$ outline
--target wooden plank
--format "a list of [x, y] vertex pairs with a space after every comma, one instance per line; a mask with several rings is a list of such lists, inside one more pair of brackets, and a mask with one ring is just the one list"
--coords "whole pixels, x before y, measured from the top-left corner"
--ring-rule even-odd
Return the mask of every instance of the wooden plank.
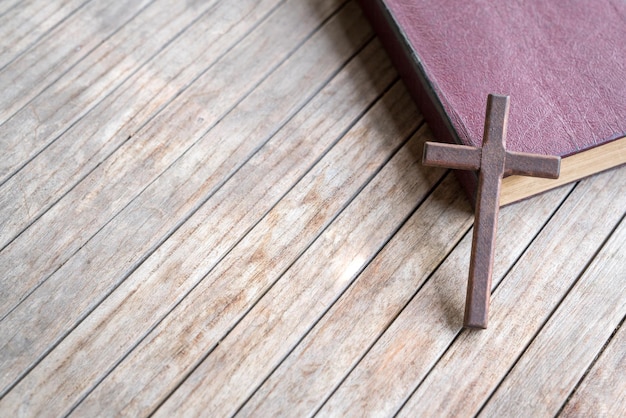
[[[252, 0], [239, 1], [236, 8], [226, 3], [216, 4], [190, 27], [163, 49], [155, 42], [167, 43], [178, 25], [184, 28], [194, 16], [196, 11], [177, 8], [167, 9], [163, 3], [152, 13], [144, 13], [139, 17], [152, 16], [152, 24], [160, 20], [172, 21], [155, 34], [129, 23], [132, 32], [119, 31], [129, 37], [128, 42], [133, 43], [134, 37], [145, 40], [134, 32], [144, 32], [153, 38], [145, 47], [140, 41], [142, 53], [162, 49], [156, 56], [67, 130], [67, 126], [80, 116], [77, 109], [84, 111], [105, 92], [96, 89], [88, 81], [98, 70], [77, 74], [82, 68], [77, 67], [35, 99], [31, 106], [49, 106], [50, 101], [59, 105], [44, 119], [42, 112], [36, 112], [41, 120], [33, 123], [33, 113], [27, 108], [0, 128], [0, 135], [5, 146], [10, 141], [20, 151], [3, 157], [2, 162], [7, 169], [41, 148], [46, 149], [0, 186], [0, 228], [3, 232], [0, 241], [0, 249], [37, 219], [61, 197], [132, 136], [160, 110], [189, 86], [191, 82], [215, 63], [218, 58], [235, 44], [276, 5], [277, 0], [271, 0], [258, 3]], [[115, 68], [114, 75], [123, 71], [118, 64], [110, 64]], [[127, 54], [133, 60], [140, 58], [134, 54]], [[73, 97], [68, 102], [62, 97]], [[205, 42], [197, 42], [201, 37]], [[138, 18], [139, 22], [149, 23]]]
[[[300, 256], [387, 161], [420, 120], [403, 87], [399, 83], [330, 150], [324, 157], [241, 241], [214, 269], [197, 273], [208, 273], [199, 284], [95, 389], [75, 411], [80, 415], [88, 415], [109, 405], [132, 415], [148, 413], [159, 405], [193, 369], [205, 354], [214, 348], [228, 332]], [[154, 275], [162, 278], [171, 275], [169, 258]], [[188, 254], [186, 246], [173, 245], [177, 254], [175, 261]], [[185, 235], [175, 241], [181, 242], [184, 237], [197, 245], [204, 235], [189, 236]], [[118, 390], [119, 384], [130, 380], [134, 382], [133, 386], [123, 393]], [[205, 224], [199, 217], [192, 225]]]
[[81, 60], [99, 45], [136, 16], [153, 0], [140, 0], [129, 3], [104, 0], [93, 0], [58, 27], [51, 31], [26, 54], [21, 56], [0, 71], [0, 125], [12, 115], [40, 93], [56, 79]]
[[[0, 128], [0, 140], [5, 151], [0, 163], [0, 184], [57, 139], [125, 81], [150, 61], [154, 62], [155, 55], [163, 51], [163, 47], [176, 38], [200, 16], [215, 7], [215, 0], [197, 3], [193, 8], [188, 3], [172, 0], [155, 0], [138, 15], [97, 47], [76, 65], [71, 68], [9, 118]], [[214, 21], [221, 17], [231, 22], [233, 16], [237, 16], [237, 9], [224, 17], [223, 5], [219, 14], [207, 16], [213, 20], [215, 25], [224, 28], [226, 24]], [[75, 148], [63, 156], [71, 155], [97, 164], [97, 160], [89, 160], [89, 153]], [[126, 98], [125, 103], [140, 106], [141, 100]], [[153, 91], [149, 83], [141, 87], [146, 89], [144, 96]], [[72, 166], [82, 166], [82, 160], [72, 162]], [[210, 44], [212, 37], [210, 31], [205, 37]], [[61, 181], [52, 183], [52, 191], [56, 188]], [[146, 70], [158, 71], [158, 67], [150, 66]], [[192, 41], [187, 37], [187, 43], [197, 43], [197, 37]], [[244, 2], [241, 12], [245, 11], [248, 2]], [[151, 82], [161, 74], [152, 74]], [[50, 170], [37, 170], [38, 175]], [[165, 59], [164, 53], [155, 58]], [[33, 204], [31, 210], [37, 210], [37, 205]], [[45, 189], [51, 184], [40, 186]], [[30, 77], [28, 73], [20, 77]], [[140, 80], [133, 78], [135, 84]], [[106, 125], [112, 131], [113, 126]]]
[[563, 403], [626, 314], [626, 221], [622, 220], [620, 225], [566, 297], [557, 310], [495, 392], [481, 412], [480, 416], [555, 416]]
[[[377, 250], [395, 228], [399, 215], [419, 199], [401, 197], [414, 192], [414, 184], [406, 185], [414, 166], [406, 169], [397, 161], [407, 150], [402, 149], [378, 171], [384, 159], [371, 162], [355, 157], [356, 163], [345, 160], [346, 150], [358, 154], [342, 142], [334, 143], [383, 87], [383, 81], [393, 77], [386, 59], [378, 74], [381, 51], [376, 46], [374, 55], [359, 55], [328, 85], [311, 70], [299, 83], [298, 89], [277, 82], [261, 86], [258, 101], [244, 101], [230, 113], [231, 108], [250, 92], [281, 60], [269, 62], [267, 71], [245, 88], [239, 85], [240, 96], [233, 95], [226, 98], [230, 103], [213, 113], [213, 122], [203, 125], [195, 119], [202, 106], [212, 109], [221, 105], [220, 99], [201, 98], [189, 107], [181, 105], [176, 109], [165, 109], [171, 100], [208, 67], [207, 62], [192, 61], [198, 66], [189, 74], [184, 63], [169, 67], [180, 69], [190, 77], [171, 91], [168, 79], [172, 74], [166, 69], [150, 74], [149, 67], [161, 60], [161, 55], [140, 70], [144, 77], [115, 90], [102, 100], [110, 109], [99, 104], [93, 109], [99, 111], [100, 118], [90, 112], [84, 117], [99, 125], [92, 128], [80, 120], [76, 123], [82, 127], [57, 140], [66, 148], [55, 148], [56, 154], [50, 153], [57, 141], [41, 154], [47, 162], [31, 172], [31, 183], [23, 183], [40, 194], [43, 202], [49, 185], [50, 198], [32, 218], [36, 219], [66, 193], [73, 204], [90, 203], [94, 194], [112, 191], [110, 201], [103, 197], [91, 207], [86, 205], [79, 212], [66, 201], [59, 201], [67, 211], [56, 211], [56, 217], [42, 218], [46, 228], [39, 228], [40, 235], [25, 230], [23, 234], [32, 234], [30, 243], [23, 241], [23, 252], [14, 260], [23, 264], [34, 262], [47, 250], [56, 251], [54, 235], [64, 228], [76, 228], [65, 235], [68, 241], [59, 241], [60, 262], [49, 271], [53, 273], [60, 264], [67, 263], [50, 278], [51, 284], [40, 282], [49, 291], [39, 290], [23, 301], [22, 320], [26, 329], [16, 336], [23, 346], [12, 346], [23, 351], [25, 358], [31, 356], [22, 369], [17, 366], [19, 383], [7, 394], [0, 393], [0, 415], [67, 415], [88, 395], [87, 402], [77, 413], [94, 415], [150, 412], [165, 399], [159, 412], [164, 415], [174, 409], [178, 414], [195, 410], [200, 414], [206, 414], [202, 408], [207, 405], [224, 414], [234, 411], [252, 394], [252, 399], [243, 413], [279, 410], [285, 399], [297, 399], [281, 411], [286, 415], [295, 415], [299, 412], [314, 412], [321, 406], [321, 415], [338, 415], [393, 414], [418, 386], [417, 392], [426, 390], [418, 384], [429, 375], [429, 369], [448, 376], [426, 382], [439, 388], [439, 398], [445, 397], [450, 387], [466, 390], [466, 380], [476, 379], [476, 371], [467, 372], [469, 366], [459, 359], [448, 360], [461, 365], [459, 375], [451, 368], [438, 372], [448, 347], [466, 338], [464, 332], [459, 335], [469, 251], [469, 245], [462, 241], [443, 264], [430, 276], [405, 275], [398, 278], [394, 275], [409, 269], [394, 259], [403, 257], [414, 265], [423, 265], [422, 251], [410, 252], [411, 248], [423, 248], [415, 233], [434, 234], [447, 245], [454, 244], [445, 233], [437, 234], [428, 227], [416, 227], [413, 234], [406, 233], [405, 244], [395, 243], [402, 231], [377, 254]], [[558, 250], [556, 258], [570, 258], [583, 267], [575, 278], [564, 268], [569, 284], [562, 288], [558, 272], [547, 279], [557, 283], [542, 284], [527, 292], [516, 293], [516, 297], [529, 297], [518, 301], [509, 291], [506, 305], [516, 303], [515, 311], [510, 311], [514, 327], [526, 326], [526, 315], [535, 328], [520, 332], [500, 330], [513, 346], [510, 350], [505, 342], [500, 340], [498, 350], [489, 352], [489, 342], [481, 343], [481, 348], [497, 362], [501, 353], [506, 364], [491, 369], [480, 363], [479, 354], [471, 352], [468, 361], [477, 363], [491, 383], [487, 390], [478, 389], [478, 403], [470, 410], [489, 413], [490, 409], [480, 409], [487, 401], [487, 407], [509, 392], [505, 388], [541, 392], [533, 388], [519, 388], [516, 382], [527, 382], [540, 373], [536, 364], [544, 362], [543, 367], [550, 368], [555, 375], [538, 384], [551, 405], [565, 402], [572, 387], [576, 388], [562, 414], [569, 416], [609, 414], [616, 416], [626, 415], [626, 391], [621, 372], [625, 367], [625, 338], [622, 325], [581, 380], [580, 373], [589, 366], [590, 351], [596, 353], [614, 327], [616, 313], [609, 310], [602, 319], [601, 306], [589, 318], [597, 324], [612, 321], [606, 329], [578, 330], [577, 347], [564, 347], [567, 340], [572, 339], [575, 320], [585, 318], [580, 306], [574, 307], [577, 299], [582, 305], [596, 299], [618, 311], [625, 306], [617, 306], [620, 289], [602, 299], [593, 291], [599, 282], [615, 280], [608, 248], [621, 257], [614, 236], [606, 241], [602, 236], [582, 250], [588, 258], [578, 262], [576, 253]], [[398, 113], [393, 106], [397, 98], [390, 94], [350, 132], [354, 144], [359, 144], [361, 133], [371, 135], [368, 144], [382, 141], [398, 127], [391, 119]], [[100, 177], [89, 177], [81, 186], [82, 193], [71, 194], [71, 189], [99, 163], [106, 165], [108, 157], [131, 136], [129, 143], [139, 138], [147, 148], [151, 146], [148, 130], [159, 143], [151, 151], [168, 142], [186, 141], [179, 151], [168, 150], [171, 165], [153, 166], [159, 151], [143, 154], [155, 159], [147, 163], [143, 163], [140, 147], [123, 146], [111, 159], [120, 159], [105, 170], [99, 170]], [[509, 217], [512, 230], [510, 248], [525, 247], [531, 236], [539, 229], [536, 211], [547, 218], [556, 205], [544, 206], [545, 202], [537, 209], [533, 204]], [[495, 292], [496, 297], [513, 275], [524, 286], [527, 279], [534, 281], [542, 277], [525, 277], [521, 270], [535, 271], [537, 263], [550, 256], [537, 256], [540, 250], [534, 243], [529, 251], [535, 254], [523, 259]], [[229, 167], [216, 167], [222, 160], [207, 157], [209, 153], [231, 151], [228, 141], [256, 141], [256, 148], [237, 152], [226, 163]], [[309, 58], [314, 61], [333, 50], [344, 32], [360, 24], [347, 16], [329, 43], [320, 43], [320, 51]], [[553, 240], [561, 239], [561, 246], [578, 245], [582, 240], [569, 241], [569, 234], [550, 229], [548, 224], [539, 239], [543, 239], [544, 251], [550, 251]], [[172, 358], [174, 381], [169, 381], [158, 358], [159, 346], [147, 348], [150, 343], [164, 343], [171, 351], [160, 358], [162, 362]], [[323, 154], [327, 157], [318, 163], [325, 166], [324, 174], [305, 177], [287, 197], [287, 204], [278, 202]], [[98, 192], [101, 183], [115, 177], [121, 167], [131, 179], [119, 186]], [[572, 356], [549, 364], [543, 358], [534, 358], [533, 353], [540, 352], [549, 357], [548, 342], [552, 342], [555, 351]], [[174, 313], [179, 318], [166, 318], [196, 285], [194, 307], [179, 307]], [[353, 173], [353, 163], [370, 173], [368, 178], [346, 179], [339, 193], [334, 187]], [[436, 219], [427, 217], [414, 222], [435, 222], [443, 228], [456, 228], [457, 223], [449, 223], [451, 216]], [[291, 100], [281, 111], [267, 111], [261, 94], [270, 96], [270, 107], [282, 100]], [[334, 58], [325, 61], [324, 70], [330, 79], [343, 63]], [[288, 62], [291, 72], [283, 71], [282, 78], [299, 77], [301, 66]], [[141, 378], [146, 369], [153, 369], [157, 377], [147, 385]], [[243, 69], [234, 65], [221, 67], [234, 79]], [[623, 198], [616, 206], [603, 206], [607, 213], [625, 211]], [[216, 88], [213, 95], [230, 94], [226, 85], [205, 83]], [[14, 281], [39, 279], [31, 277], [28, 266], [23, 266], [25, 274], [13, 276]], [[445, 196], [436, 204], [456, 213], [457, 205], [448, 203]], [[155, 127], [141, 128], [151, 121], [169, 132], [160, 137]], [[144, 169], [153, 171], [133, 184], [133, 177]], [[197, 21], [191, 28], [199, 40], [204, 35]], [[442, 187], [436, 192], [454, 199], [452, 183], [446, 193]], [[272, 55], [272, 38], [267, 37], [263, 48]], [[72, 146], [71, 141], [99, 144], [93, 147]], [[604, 184], [604, 188], [617, 187], [618, 193], [626, 189], [622, 180], [615, 186]], [[379, 265], [377, 272], [367, 270], [359, 274], [364, 265]], [[164, 319], [169, 325], [162, 324], [157, 337], [150, 333]], [[213, 321], [223, 307], [227, 317], [221, 321]], [[307, 219], [291, 221], [291, 217], [298, 217], [303, 206]], [[169, 119], [152, 117], [163, 110], [170, 113]], [[38, 179], [37, 175], [44, 177], [58, 175], [59, 182]], [[507, 255], [508, 268], [521, 251]], [[180, 42], [178, 53], [183, 54], [192, 48]], [[578, 229], [594, 228], [578, 218]], [[178, 334], [170, 329], [186, 326], [192, 327]], [[0, 347], [4, 342], [6, 329], [0, 329]], [[315, 11], [307, 10], [311, 19], [321, 19]], [[72, 245], [73, 250], [63, 255], [64, 245]], [[464, 244], [468, 250], [467, 257], [458, 251]], [[354, 43], [345, 51], [356, 51], [360, 45]], [[572, 332], [564, 336], [557, 323]], [[614, 234], [624, 228], [622, 214], [621, 225], [612, 230]], [[0, 289], [5, 285], [5, 275], [0, 273]], [[322, 208], [324, 213], [318, 216], [311, 207]], [[69, 223], [77, 212], [78, 223], [74, 226]], [[231, 285], [225, 281], [233, 277], [240, 281]], [[380, 111], [380, 120], [373, 119], [373, 111]], [[326, 154], [333, 145], [343, 149]], [[0, 364], [0, 375], [4, 374], [7, 364]], [[175, 50], [169, 56], [173, 62], [178, 58]], [[249, 120], [257, 112], [263, 112], [257, 120]], [[15, 329], [22, 324], [11, 316]], [[203, 56], [215, 61], [209, 52], [202, 52]], [[368, 67], [357, 70], [359, 60]], [[370, 86], [366, 80], [371, 79], [380, 85]], [[255, 226], [268, 211], [267, 220]], [[592, 261], [591, 254], [606, 258]], [[373, 173], [378, 173], [365, 188], [360, 188], [372, 178]], [[393, 144], [387, 143], [378, 147], [390, 147], [394, 153]], [[199, 123], [186, 130], [185, 123]], [[272, 248], [270, 254], [264, 253], [276, 243], [280, 248]], [[392, 273], [393, 268], [394, 262], [402, 267]], [[555, 219], [563, 224], [563, 219], [557, 212]], [[179, 335], [185, 341], [169, 341]], [[71, 242], [72, 233], [78, 236], [76, 243]], [[587, 213], [599, 208], [590, 204]], [[563, 267], [557, 263], [550, 267], [557, 270]], [[375, 50], [370, 45], [361, 54]], [[99, 218], [99, 210], [110, 215]], [[310, 221], [302, 229], [297, 222], [305, 222]], [[128, 185], [130, 192], [118, 192]], [[4, 238], [4, 229], [0, 228], [0, 240]], [[92, 138], [80, 136], [91, 131]], [[470, 389], [468, 397], [473, 403], [473, 393]], [[249, 233], [258, 239], [243, 238]], [[8, 0], [0, 0], [0, 10]], [[529, 376], [524, 375], [519, 369], [528, 370]], [[57, 256], [45, 254], [49, 261]], [[272, 270], [265, 273], [264, 266], [270, 266]], [[309, 2], [300, 2], [302, 7], [308, 7]], [[20, 219], [20, 215], [10, 214], [13, 219]], [[225, 49], [237, 41], [231, 39]], [[287, 12], [283, 17], [287, 22], [290, 16]], [[271, 96], [271, 86], [278, 91]], [[337, 167], [342, 170], [337, 181]], [[371, 282], [360, 283], [367, 276]], [[557, 382], [562, 372], [564, 382]], [[387, 249], [395, 244], [396, 252]], [[137, 380], [140, 389], [132, 388]], [[72, 164], [80, 174], [74, 175]], [[251, 289], [236, 293], [249, 285]], [[570, 312], [572, 318], [566, 317], [564, 311]], [[242, 252], [249, 257], [240, 260]], [[29, 206], [16, 206], [20, 211]], [[273, 224], [280, 225], [280, 229], [274, 230]], [[200, 322], [196, 329], [189, 325]], [[209, 22], [204, 30], [212, 30]], [[125, 158], [129, 168], [121, 164]], [[439, 212], [433, 209], [433, 215], [440, 216]], [[149, 394], [156, 387], [157, 395]], [[232, 25], [225, 22], [223, 29]], [[0, 212], [0, 223], [5, 215]], [[172, 119], [174, 127], [167, 126]], [[0, 264], [2, 273], [6, 264]], [[4, 196], [0, 187], [0, 200]], [[195, 93], [204, 94], [200, 88]], [[293, 54], [293, 47], [286, 54]], [[179, 413], [177, 406], [183, 403]], [[118, 121], [110, 124], [108, 119]], [[335, 205], [329, 210], [327, 204]]]
[[622, 321], [622, 325], [596, 363], [572, 397], [565, 406], [560, 416], [569, 417], [601, 416], [606, 417], [621, 417], [626, 415], [626, 384], [623, 371], [626, 370], [626, 327]]
[[19, 3], [5, 13], [0, 15], [0, 68], [5, 66], [34, 44], [51, 29], [55, 27], [90, 0], [66, 0], [56, 1], [26, 0]]
[[[336, 141], [392, 80], [395, 74], [378, 42], [373, 42], [353, 60], [247, 164], [239, 171], [175, 234], [64, 340], [0, 402], [1, 409], [14, 412], [27, 400], [28, 412], [34, 414], [41, 410], [53, 414], [60, 414], [79, 401], [136, 344], [152, 325], [157, 323], [200, 281], [204, 272], [208, 271], [254, 226]], [[176, 272], [177, 282], [165, 287], [172, 275]], [[89, 361], [85, 362], [79, 352], [87, 353]]]
[[20, 4], [23, 0], [1, 0], [0, 3], [0, 15], [3, 15], [7, 13], [12, 9]]
[[[588, 262], [623, 215], [626, 204], [626, 195], [622, 192], [626, 187], [625, 167], [586, 180], [580, 183], [539, 235], [498, 288], [492, 300], [492, 319], [487, 330], [479, 332], [463, 332], [446, 351], [439, 353], [440, 358], [432, 369], [419, 384], [416, 390], [400, 412], [399, 416], [415, 416], [426, 411], [440, 415], [466, 415], [476, 413], [494, 388], [503, 378], [577, 278], [584, 270]], [[450, 390], [453, 381], [455, 390]]]
[[[334, 52], [320, 51], [327, 39], [323, 32], [298, 51], [299, 62], [289, 54], [319, 26], [320, 19], [331, 14], [337, 6], [336, 0], [319, 0], [315, 3], [288, 2], [212, 67], [179, 96], [148, 125], [123, 144], [113, 156], [100, 165], [23, 233], [0, 252], [0, 264], [5, 267], [5, 284], [0, 290], [0, 317], [4, 316], [36, 287], [58, 269], [120, 211], [133, 212], [126, 206], [150, 184], [149, 192], [159, 202], [152, 204], [142, 201], [134, 204], [150, 208], [149, 223], [144, 225], [145, 218], [115, 227], [121, 228], [120, 243], [131, 236], [138, 241], [131, 258], [118, 259], [122, 264], [121, 271], [128, 270], [141, 259], [143, 253], [155, 245], [176, 223], [181, 215], [194, 208], [199, 199], [216, 187], [306, 102], [306, 93], [313, 94], [354, 51], [371, 33], [369, 27], [359, 28], [363, 21], [358, 13], [353, 19], [349, 37], [338, 38], [339, 44]], [[167, 176], [156, 183], [152, 182], [184, 154], [185, 158], [178, 164], [202, 177], [187, 178], [173, 170], [173, 181]], [[260, 87], [256, 88], [276, 67], [276, 63], [287, 58], [287, 62]], [[121, 244], [117, 244], [99, 255], [116, 252]], [[295, 16], [291, 25], [282, 23], [289, 16]], [[330, 33], [337, 33], [339, 23], [334, 23]], [[155, 223], [162, 225], [161, 231], [150, 229]], [[136, 228], [145, 228], [145, 235], [137, 235]], [[273, 45], [271, 49], [259, 49], [259, 44]], [[210, 135], [204, 135], [219, 123], [219, 128]], [[188, 151], [202, 137], [202, 145]], [[311, 79], [298, 90], [298, 82]], [[237, 104], [253, 90], [254, 94]], [[300, 76], [289, 78], [289, 71]], [[24, 263], [25, 254], [29, 254], [28, 263]], [[87, 260], [80, 258], [79, 265]]]
[[[318, 409], [403, 308], [421, 286], [417, 299], [428, 304], [428, 309], [408, 317], [412, 327], [425, 335], [436, 332], [444, 324], [457, 330], [461, 327], [470, 249], [471, 234], [467, 234], [450, 256], [446, 257], [455, 244], [470, 227], [473, 217], [454, 179], [440, 186], [368, 267], [355, 283], [254, 395], [241, 411], [244, 416], [270, 416], [295, 411], [296, 416], [310, 414]], [[358, 369], [359, 378], [347, 380], [348, 394], [342, 391], [332, 398], [320, 414], [335, 416], [389, 415], [393, 411], [383, 410], [375, 402], [386, 403], [391, 401], [404, 375], [409, 374], [406, 356], [396, 368], [387, 355], [383, 364], [373, 371]], [[533, 207], [535, 215], [521, 225], [511, 225], [511, 221], [519, 220], [520, 208], [503, 209], [494, 279], [501, 277], [538, 228], [542, 225], [560, 196], [545, 196], [546, 201], [541, 205], [524, 204], [526, 209]], [[421, 340], [423, 344], [437, 342], [431, 337]], [[417, 343], [419, 339], [401, 340], [404, 344]], [[419, 350], [409, 362], [419, 361]], [[519, 240], [507, 241], [508, 237], [514, 233]], [[441, 268], [437, 266], [443, 259], [447, 260]], [[434, 277], [428, 278], [436, 267]], [[446, 284], [442, 290], [441, 280]]]
[[[197, 414], [204, 410], [211, 410], [222, 416], [231, 416], [315, 324], [339, 296], [350, 287], [354, 279], [371, 260], [441, 176], [441, 172], [425, 172], [418, 164], [425, 136], [423, 129], [394, 158], [372, 182], [247, 315], [219, 344], [193, 373], [164, 404], [158, 411], [158, 416], [171, 416], [174, 410], [186, 415]], [[439, 205], [424, 204], [429, 210], [419, 210], [409, 223], [415, 233], [403, 245], [424, 250], [407, 269], [413, 272], [412, 279], [418, 281], [428, 269], [432, 269], [449, 248], [432, 246], [428, 248], [426, 243], [441, 236], [461, 236], [468, 227], [467, 213], [470, 209], [458, 187], [445, 187], [446, 193], [436, 195]], [[266, 409], [241, 411], [241, 415], [272, 416], [302, 416], [303, 409], [298, 397], [292, 397], [289, 390], [268, 403], [272, 406]], [[367, 271], [400, 271], [399, 265], [377, 265]], [[329, 357], [317, 357], [319, 363], [333, 364], [338, 360], [334, 354]], [[385, 285], [378, 281], [369, 288], [373, 292], [384, 292]], [[362, 316], [371, 307], [368, 302], [360, 304]], [[284, 380], [286, 388], [295, 382]], [[453, 184], [454, 180], [450, 178], [445, 185]]]
[[[240, 167], [306, 103], [371, 36], [371, 29], [365, 24], [355, 5], [344, 8], [292, 55], [288, 50], [274, 51], [276, 55], [290, 55], [287, 61], [275, 71], [252, 93], [205, 135], [200, 131], [205, 128], [203, 124], [185, 124], [189, 118], [209, 119], [216, 109], [206, 105], [206, 93], [213, 97], [205, 82], [200, 84], [201, 90], [188, 90], [180, 103], [171, 112], [164, 124], [150, 125], [142, 142], [133, 144], [127, 152], [116, 154], [118, 158], [99, 167], [104, 170], [90, 182], [80, 184], [84, 189], [76, 196], [78, 213], [71, 206], [63, 209], [71, 213], [57, 212], [58, 205], [45, 214], [52, 222], [67, 219], [72, 220], [74, 225], [65, 224], [67, 239], [78, 239], [81, 230], [71, 230], [80, 219], [81, 214], [88, 219], [95, 215], [82, 212], [93, 207], [103, 210], [127, 190], [137, 190], [137, 182], [146, 181], [146, 175], [157, 175], [169, 158], [176, 157], [176, 147], [185, 144], [184, 138], [202, 136], [200, 140], [144, 190], [59, 269], [0, 323], [0, 334], [10, 336], [0, 352], [0, 365], [8, 370], [0, 379], [3, 389], [34, 364], [92, 310], [187, 219]], [[285, 47], [274, 36], [292, 35], [286, 46], [296, 39], [297, 28], [275, 24], [286, 16], [303, 15], [303, 19], [292, 21], [303, 32], [313, 4], [293, 2], [285, 9], [264, 24], [266, 38], [258, 37], [250, 42], [248, 46], [258, 46], [259, 39]], [[328, 14], [332, 13], [332, 3], [318, 3], [317, 7]], [[319, 20], [314, 14], [307, 22], [314, 28]], [[269, 49], [258, 52], [273, 62]], [[94, 184], [103, 189], [95, 191], [91, 188]], [[177, 115], [185, 117], [182, 121], [173, 118]], [[83, 193], [95, 195], [87, 200]], [[98, 281], [84, 279], [98, 276]], [[260, 59], [258, 55], [244, 59]], [[230, 96], [226, 90], [220, 97]], [[102, 184], [103, 173], [108, 181]]]
[[[358, 363], [319, 411], [321, 416], [343, 415], [354, 416], [370, 414], [384, 416], [392, 415], [409, 395], [414, 384], [427, 372], [439, 350], [443, 350], [461, 329], [466, 290], [467, 272], [471, 250], [471, 236], [469, 232], [432, 276], [411, 300], [376, 343]], [[493, 280], [493, 285], [497, 286], [505, 275], [568, 193], [569, 187], [504, 208], [500, 212]], [[369, 341], [363, 341], [360, 346], [367, 347]], [[352, 317], [343, 319], [351, 322]], [[338, 322], [342, 318], [338, 317], [334, 322]], [[302, 368], [296, 364], [293, 368]]]

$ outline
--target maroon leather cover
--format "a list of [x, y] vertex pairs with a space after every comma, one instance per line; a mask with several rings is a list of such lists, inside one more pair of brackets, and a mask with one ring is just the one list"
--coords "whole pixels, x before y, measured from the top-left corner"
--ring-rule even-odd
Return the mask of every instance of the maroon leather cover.
[[[512, 96], [506, 148], [515, 151], [567, 156], [626, 135], [626, 0], [540, 0], [510, 1], [484, 0], [360, 0], [364, 9], [435, 135], [441, 140], [476, 146], [481, 146], [487, 95], [492, 93]], [[474, 190], [475, 176], [462, 175], [462, 180], [470, 190]]]

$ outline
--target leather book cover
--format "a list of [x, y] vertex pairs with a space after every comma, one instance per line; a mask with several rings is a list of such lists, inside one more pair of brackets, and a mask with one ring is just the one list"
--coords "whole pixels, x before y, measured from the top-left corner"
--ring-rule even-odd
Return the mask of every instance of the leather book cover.
[[[507, 143], [508, 150], [563, 156], [562, 174], [569, 157], [595, 149], [584, 165], [580, 157], [571, 159], [569, 176], [574, 180], [599, 171], [626, 163], [626, 22], [626, 0], [507, 1], [485, 0], [360, 0], [361, 5], [437, 140], [476, 146], [481, 146], [487, 95], [493, 93], [511, 96]], [[471, 198], [475, 193], [476, 173], [457, 172]], [[529, 188], [514, 200], [543, 191]], [[611, 148], [601, 148], [612, 142]]]

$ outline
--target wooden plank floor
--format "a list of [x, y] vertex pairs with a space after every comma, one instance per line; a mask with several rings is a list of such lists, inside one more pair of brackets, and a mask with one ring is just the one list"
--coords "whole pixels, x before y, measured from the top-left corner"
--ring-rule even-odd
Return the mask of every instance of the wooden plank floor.
[[461, 328], [473, 217], [469, 204], [451, 173], [419, 164], [423, 142], [433, 138], [355, 2], [342, 0], [134, 1], [86, 0], [0, 0], [0, 416], [378, 416], [626, 416], [626, 166], [501, 209], [489, 330], [472, 332]]

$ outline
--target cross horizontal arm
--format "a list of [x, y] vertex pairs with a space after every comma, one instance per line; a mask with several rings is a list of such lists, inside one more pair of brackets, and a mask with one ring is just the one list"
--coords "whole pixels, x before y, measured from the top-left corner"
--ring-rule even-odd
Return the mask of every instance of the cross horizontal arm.
[[552, 156], [513, 152], [507, 151], [506, 156], [504, 174], [508, 175], [513, 174], [554, 179], [559, 178], [560, 168], [560, 157], [556, 156]]
[[482, 149], [469, 146], [427, 142], [424, 147], [423, 162], [424, 165], [441, 167], [466, 170], [476, 170], [480, 169]]

